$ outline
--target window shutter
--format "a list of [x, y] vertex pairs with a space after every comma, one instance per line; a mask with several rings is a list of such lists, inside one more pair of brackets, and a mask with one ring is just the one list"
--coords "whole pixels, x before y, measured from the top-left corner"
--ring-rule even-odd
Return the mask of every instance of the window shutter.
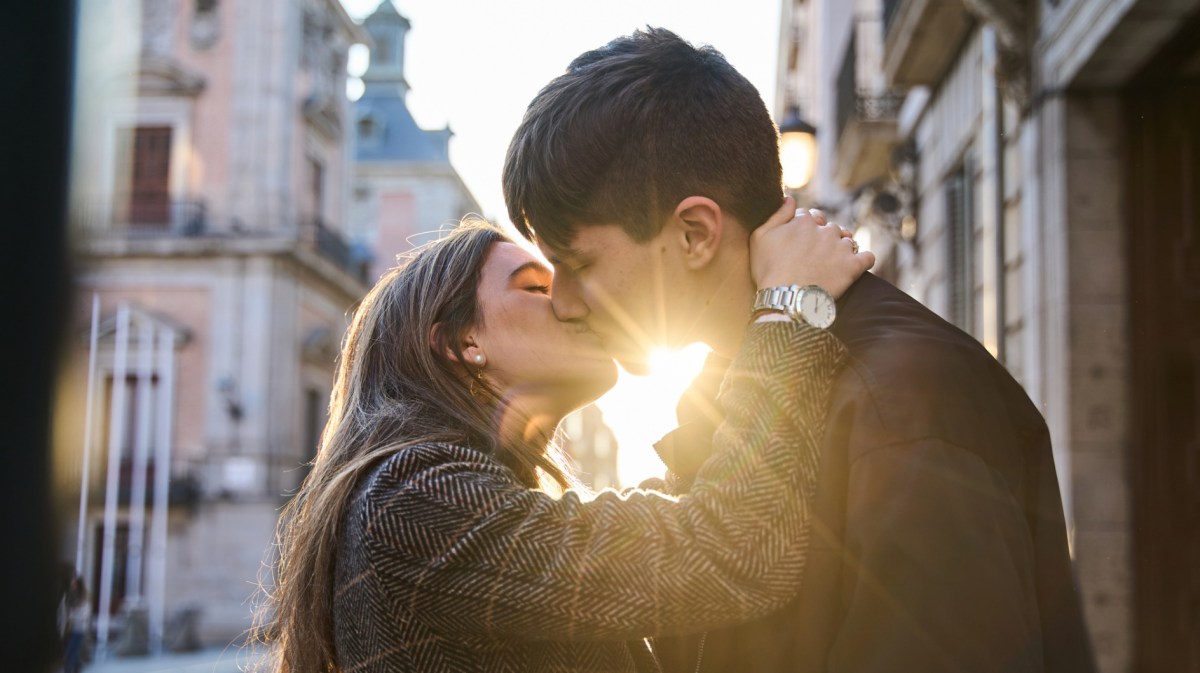
[[166, 228], [169, 224], [169, 173], [172, 129], [168, 126], [139, 126], [134, 131], [132, 149], [132, 169], [130, 178], [129, 215], [131, 224]]

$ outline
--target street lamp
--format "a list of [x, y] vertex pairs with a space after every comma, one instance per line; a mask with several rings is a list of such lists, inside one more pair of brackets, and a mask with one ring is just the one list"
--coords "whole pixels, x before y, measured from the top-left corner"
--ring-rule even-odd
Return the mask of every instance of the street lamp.
[[784, 184], [788, 189], [799, 190], [809, 183], [814, 173], [816, 160], [816, 128], [801, 117], [799, 107], [794, 105], [789, 107], [783, 121], [779, 124], [780, 138], [780, 158], [782, 166]]

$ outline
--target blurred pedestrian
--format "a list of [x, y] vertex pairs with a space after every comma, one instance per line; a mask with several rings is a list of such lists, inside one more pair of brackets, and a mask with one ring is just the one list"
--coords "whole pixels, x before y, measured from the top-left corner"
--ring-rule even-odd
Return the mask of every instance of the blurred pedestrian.
[[90, 659], [89, 643], [91, 620], [91, 611], [88, 591], [82, 577], [76, 576], [71, 580], [60, 608], [63, 634], [65, 642], [65, 649], [63, 669], [64, 673], [78, 673]]

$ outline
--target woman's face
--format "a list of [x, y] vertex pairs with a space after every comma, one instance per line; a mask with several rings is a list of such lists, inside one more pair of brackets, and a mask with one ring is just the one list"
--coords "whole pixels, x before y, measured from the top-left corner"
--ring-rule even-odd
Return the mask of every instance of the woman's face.
[[564, 411], [582, 406], [598, 397], [615, 384], [616, 364], [604, 350], [598, 337], [581, 324], [561, 322], [555, 317], [550, 300], [551, 270], [526, 249], [512, 243], [502, 242], [493, 245], [485, 260], [478, 290], [478, 299], [482, 320], [470, 333], [475, 347], [464, 350], [469, 363], [477, 351], [486, 355], [485, 376], [506, 395], [529, 395], [562, 403]]

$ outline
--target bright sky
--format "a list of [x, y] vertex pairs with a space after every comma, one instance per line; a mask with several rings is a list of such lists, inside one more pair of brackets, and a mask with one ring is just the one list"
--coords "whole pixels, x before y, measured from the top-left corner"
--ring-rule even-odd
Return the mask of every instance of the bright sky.
[[[775, 92], [781, 0], [424, 0], [393, 0], [397, 10], [412, 22], [405, 51], [406, 76], [410, 85], [409, 108], [422, 128], [441, 128], [448, 123], [455, 134], [450, 146], [451, 160], [490, 219], [508, 222], [499, 181], [506, 149], [529, 101], [577, 55], [648, 24], [667, 28], [696, 44], [712, 44], [759, 89], [771, 110]], [[623, 485], [632, 485], [649, 476], [661, 476], [663, 468], [650, 446], [674, 426], [674, 406], [686, 385], [699, 372], [706, 349], [698, 346], [676, 353], [659, 353], [652, 375], [634, 378], [623, 372], [617, 386], [598, 403], [619, 444], [619, 473]], [[380, 0], [341, 0], [350, 15], [359, 21], [374, 11]]]
[[[456, 135], [451, 142], [451, 160], [490, 218], [507, 220], [499, 181], [505, 151], [529, 101], [577, 55], [645, 25], [664, 26], [696, 44], [712, 44], [761, 91], [770, 108], [774, 99], [781, 0], [489, 0], [394, 0], [395, 7], [413, 23], [406, 44], [406, 73], [411, 89], [407, 102], [419, 125], [437, 129], [448, 123]], [[350, 15], [359, 21], [374, 11], [380, 0], [341, 0]]]

